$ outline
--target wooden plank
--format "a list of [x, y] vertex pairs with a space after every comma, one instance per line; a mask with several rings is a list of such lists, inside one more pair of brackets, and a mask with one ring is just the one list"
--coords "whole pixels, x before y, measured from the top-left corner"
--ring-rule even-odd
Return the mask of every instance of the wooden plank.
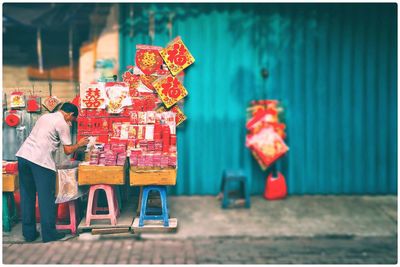
[[131, 231], [134, 233], [159, 233], [172, 232], [176, 232], [178, 226], [178, 222], [177, 218], [170, 218], [169, 221], [169, 226], [167, 227], [163, 226], [163, 221], [155, 221], [149, 220], [144, 222], [144, 226], [143, 227], [139, 227], [139, 217], [136, 217], [133, 222], [131, 227]]
[[110, 220], [92, 220], [90, 226], [86, 226], [86, 216], [84, 216], [80, 223], [78, 227], [78, 232], [83, 232], [88, 230], [99, 229], [104, 229], [129, 228], [132, 224], [133, 219], [136, 215], [136, 210], [137, 202], [132, 199], [132, 201], [128, 201], [127, 205], [123, 208], [121, 212], [119, 217], [117, 219], [117, 225], [111, 225]]
[[18, 174], [3, 174], [3, 192], [13, 192], [17, 190], [19, 186], [18, 180]]
[[112, 234], [121, 233], [130, 232], [130, 227], [126, 227], [122, 228], [96, 228], [92, 229], [91, 233], [94, 235], [99, 234]]
[[131, 168], [129, 172], [130, 181], [130, 185], [132, 186], [155, 185], [174, 185], [176, 184], [176, 180], [177, 170], [175, 169], [152, 170], [142, 170]]

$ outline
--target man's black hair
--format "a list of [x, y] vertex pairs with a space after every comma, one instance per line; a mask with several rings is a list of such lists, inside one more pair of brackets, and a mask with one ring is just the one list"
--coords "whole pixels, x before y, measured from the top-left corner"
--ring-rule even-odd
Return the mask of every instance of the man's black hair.
[[73, 115], [76, 117], [78, 117], [78, 113], [79, 114], [77, 106], [69, 102], [65, 102], [60, 109], [61, 110], [67, 113], [69, 113], [73, 112]]

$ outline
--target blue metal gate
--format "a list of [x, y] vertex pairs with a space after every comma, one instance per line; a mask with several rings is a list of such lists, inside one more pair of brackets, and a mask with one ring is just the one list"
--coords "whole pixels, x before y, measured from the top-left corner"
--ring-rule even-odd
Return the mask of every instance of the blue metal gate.
[[[172, 193], [179, 195], [215, 194], [219, 191], [220, 177], [224, 168], [240, 167], [245, 169], [252, 182], [252, 193], [263, 193], [266, 173], [262, 172], [244, 145], [245, 133], [245, 112], [250, 100], [267, 97], [281, 100], [285, 110], [289, 150], [286, 157], [280, 160], [280, 168], [286, 176], [289, 194], [397, 194], [397, 4], [220, 4], [121, 4], [120, 67], [134, 64], [135, 44], [149, 43], [149, 11], [154, 11], [155, 33], [154, 45], [165, 46], [170, 39], [167, 24], [173, 11], [172, 36], [180, 35], [197, 61], [186, 72], [185, 85], [189, 92], [184, 109], [188, 119], [178, 131], [178, 182]], [[266, 68], [271, 75], [265, 83], [260, 74], [262, 68]]]

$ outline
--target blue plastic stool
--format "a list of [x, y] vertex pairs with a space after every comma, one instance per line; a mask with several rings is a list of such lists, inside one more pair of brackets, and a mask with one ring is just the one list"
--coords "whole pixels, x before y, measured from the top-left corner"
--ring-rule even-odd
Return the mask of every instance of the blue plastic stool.
[[229, 186], [228, 186], [230, 182], [240, 182], [242, 185], [242, 195], [244, 196], [245, 202], [245, 207], [249, 209], [251, 205], [250, 198], [249, 188], [247, 179], [243, 170], [239, 169], [240, 170], [225, 170], [223, 173], [221, 187], [221, 192], [223, 192], [223, 197], [221, 206], [224, 209], [228, 208], [229, 204], [235, 200], [230, 198], [229, 197], [229, 189], [228, 191]]
[[[144, 186], [143, 189], [142, 197], [141, 202], [141, 206], [139, 220], [139, 227], [143, 227], [144, 225], [144, 221], [147, 220], [163, 220], [163, 225], [165, 226], [169, 226], [168, 214], [167, 199], [167, 191], [166, 186], [156, 186], [152, 185], [150, 186]], [[147, 205], [148, 199], [150, 191], [158, 191], [160, 195], [162, 207], [161, 210], [161, 215], [146, 215], [146, 212], [153, 212], [158, 210], [160, 209], [148, 208]]]

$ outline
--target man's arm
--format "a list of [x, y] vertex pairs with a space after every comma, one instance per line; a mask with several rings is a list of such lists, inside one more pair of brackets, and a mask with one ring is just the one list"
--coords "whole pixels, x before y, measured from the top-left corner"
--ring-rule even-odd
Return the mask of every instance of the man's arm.
[[64, 145], [64, 153], [67, 155], [69, 155], [73, 153], [81, 147], [84, 146], [86, 146], [88, 142], [88, 138], [86, 137], [85, 137], [81, 139], [75, 144], [73, 145]]

